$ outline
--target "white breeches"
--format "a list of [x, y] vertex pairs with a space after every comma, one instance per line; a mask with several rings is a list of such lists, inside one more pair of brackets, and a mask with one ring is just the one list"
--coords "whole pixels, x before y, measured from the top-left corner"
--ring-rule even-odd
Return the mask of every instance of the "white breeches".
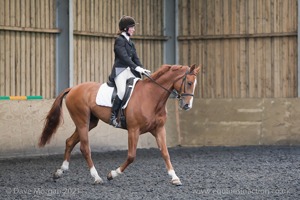
[[117, 77], [114, 78], [117, 89], [117, 93], [118, 97], [122, 100], [124, 96], [126, 88], [126, 83], [127, 79], [134, 77], [136, 76], [131, 72], [131, 71], [129, 67], [128, 67], [120, 73]]

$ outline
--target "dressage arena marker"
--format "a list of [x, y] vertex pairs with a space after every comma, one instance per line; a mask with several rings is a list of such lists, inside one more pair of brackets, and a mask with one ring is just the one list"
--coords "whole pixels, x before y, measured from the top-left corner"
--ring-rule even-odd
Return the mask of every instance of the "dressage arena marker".
[[44, 98], [41, 96], [0, 96], [0, 100], [39, 100]]

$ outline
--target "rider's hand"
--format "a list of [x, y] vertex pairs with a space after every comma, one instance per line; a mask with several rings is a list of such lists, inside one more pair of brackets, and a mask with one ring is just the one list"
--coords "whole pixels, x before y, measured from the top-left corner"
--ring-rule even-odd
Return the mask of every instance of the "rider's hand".
[[139, 66], [135, 68], [136, 71], [142, 74], [144, 74], [148, 75], [152, 72], [151, 71], [143, 68]]

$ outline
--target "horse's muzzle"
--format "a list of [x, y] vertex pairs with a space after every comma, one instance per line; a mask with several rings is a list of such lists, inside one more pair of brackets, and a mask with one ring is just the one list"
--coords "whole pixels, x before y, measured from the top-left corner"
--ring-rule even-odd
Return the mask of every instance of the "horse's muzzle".
[[192, 108], [188, 105], [190, 104], [186, 104], [182, 107], [184, 108], [182, 109], [186, 111], [191, 109]]
[[191, 108], [190, 104], [186, 103], [185, 102], [183, 99], [180, 99], [179, 102], [179, 107], [184, 110], [187, 111], [191, 109]]

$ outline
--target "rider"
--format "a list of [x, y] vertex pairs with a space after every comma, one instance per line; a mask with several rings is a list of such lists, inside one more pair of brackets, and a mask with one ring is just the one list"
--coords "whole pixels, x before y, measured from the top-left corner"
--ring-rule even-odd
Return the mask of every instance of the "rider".
[[110, 123], [112, 125], [119, 128], [120, 126], [117, 121], [117, 117], [119, 109], [120, 109], [126, 88], [126, 80], [132, 77], [137, 77], [141, 78], [141, 74], [147, 74], [151, 71], [144, 69], [137, 55], [136, 50], [134, 44], [130, 39], [133, 34], [135, 30], [135, 25], [136, 25], [135, 21], [132, 17], [128, 16], [123, 16], [119, 22], [119, 29], [118, 36], [115, 41], [114, 46], [115, 59], [111, 74], [110, 73], [109, 80], [114, 81], [117, 88], [117, 94], [113, 102]]

